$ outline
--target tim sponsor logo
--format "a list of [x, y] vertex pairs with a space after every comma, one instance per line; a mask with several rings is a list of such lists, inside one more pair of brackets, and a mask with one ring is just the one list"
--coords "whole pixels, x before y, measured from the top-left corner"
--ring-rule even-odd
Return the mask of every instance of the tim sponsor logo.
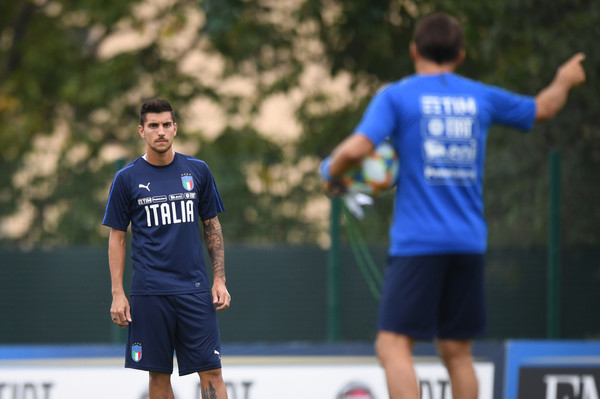
[[424, 115], [453, 115], [457, 116], [472, 115], [472, 116], [477, 115], [478, 111], [477, 103], [474, 97], [468, 96], [448, 96], [428, 95], [424, 95], [420, 98], [421, 110]]
[[519, 374], [519, 388], [518, 399], [599, 399], [600, 367], [575, 367], [569, 368], [565, 367], [557, 368], [529, 367], [521, 367]]

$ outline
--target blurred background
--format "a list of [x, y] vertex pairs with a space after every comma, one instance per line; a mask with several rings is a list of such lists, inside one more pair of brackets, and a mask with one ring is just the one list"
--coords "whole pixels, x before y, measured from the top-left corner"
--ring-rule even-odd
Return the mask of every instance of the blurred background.
[[[407, 49], [417, 18], [434, 10], [452, 13], [464, 24], [467, 58], [458, 73], [531, 96], [550, 83], [558, 66], [578, 50], [586, 53], [587, 84], [572, 91], [567, 107], [552, 121], [537, 125], [529, 135], [494, 126], [488, 139], [485, 197], [489, 231], [487, 282], [491, 339], [526, 338], [592, 339], [600, 338], [600, 293], [600, 135], [598, 89], [600, 66], [600, 2], [589, 0], [499, 0], [494, 2], [439, 0], [144, 0], [16, 0], [0, 2], [0, 243], [0, 344], [121, 343], [125, 335], [109, 321], [110, 285], [107, 259], [108, 228], [100, 225], [114, 172], [144, 152], [137, 130], [140, 104], [149, 97], [167, 98], [174, 107], [179, 128], [174, 149], [207, 161], [228, 211], [220, 216], [226, 242], [226, 271], [233, 300], [231, 309], [219, 315], [224, 343], [373, 341], [378, 294], [355, 251], [361, 244], [350, 238], [348, 221], [341, 217], [338, 235], [329, 223], [339, 221], [320, 185], [317, 165], [353, 129], [370, 99], [379, 87], [413, 72]], [[379, 196], [362, 221], [351, 221], [380, 274], [385, 266], [392, 194]]]

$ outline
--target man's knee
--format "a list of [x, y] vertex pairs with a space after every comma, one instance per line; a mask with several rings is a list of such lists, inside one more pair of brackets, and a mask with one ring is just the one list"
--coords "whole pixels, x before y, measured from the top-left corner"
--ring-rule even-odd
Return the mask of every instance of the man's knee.
[[153, 372], [149, 372], [149, 387], [150, 393], [156, 395], [167, 395], [171, 392], [171, 396], [163, 396], [166, 397], [172, 397], [171, 384], [171, 374]]
[[390, 360], [396, 360], [411, 359], [414, 342], [412, 339], [406, 336], [386, 331], [379, 331], [375, 344], [376, 353], [381, 363], [385, 365], [386, 362]]
[[445, 363], [449, 364], [457, 362], [465, 362], [472, 363], [472, 355], [471, 340], [438, 340], [437, 344], [440, 355]]
[[149, 378], [151, 383], [158, 384], [169, 384], [170, 382], [171, 375], [166, 373], [153, 372], [149, 372]]
[[217, 382], [222, 382], [223, 380], [222, 376], [222, 372], [220, 368], [216, 369], [215, 369], [203, 371], [198, 373], [200, 378], [202, 382], [206, 381], [206, 382], [210, 381], [214, 383]]

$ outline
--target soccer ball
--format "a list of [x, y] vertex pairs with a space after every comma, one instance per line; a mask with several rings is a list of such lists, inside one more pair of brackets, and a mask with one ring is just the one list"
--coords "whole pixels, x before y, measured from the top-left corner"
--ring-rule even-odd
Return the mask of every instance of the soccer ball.
[[346, 173], [342, 179], [349, 192], [355, 192], [366, 194], [372, 196], [376, 196], [385, 191], [389, 190], [395, 186], [399, 168], [399, 158], [393, 146], [388, 142], [384, 142], [375, 148], [373, 152], [366, 156], [357, 167], [351, 169]]

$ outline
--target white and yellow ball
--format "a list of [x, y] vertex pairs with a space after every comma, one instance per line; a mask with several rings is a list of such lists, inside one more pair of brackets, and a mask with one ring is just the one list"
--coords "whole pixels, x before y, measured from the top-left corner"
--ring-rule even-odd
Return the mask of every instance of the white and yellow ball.
[[357, 167], [350, 170], [344, 176], [343, 181], [350, 192], [360, 192], [372, 196], [376, 196], [385, 191], [392, 189], [396, 184], [399, 168], [399, 158], [393, 146], [388, 142], [384, 142], [375, 148], [373, 152], [363, 159]]

